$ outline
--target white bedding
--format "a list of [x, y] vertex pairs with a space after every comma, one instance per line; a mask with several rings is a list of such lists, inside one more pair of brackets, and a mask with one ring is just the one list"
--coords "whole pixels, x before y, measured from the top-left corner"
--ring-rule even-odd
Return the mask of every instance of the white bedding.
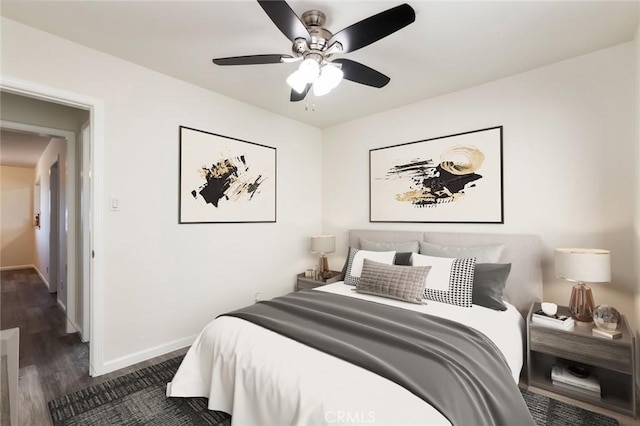
[[[220, 317], [206, 326], [193, 344], [172, 381], [167, 387], [167, 397], [207, 397], [209, 409], [231, 413], [234, 425], [325, 425], [333, 424], [410, 425], [415, 424], [450, 425], [449, 421], [430, 405], [400, 386], [369, 371], [241, 319], [233, 317]], [[505, 356], [516, 384], [523, 361], [523, 342], [524, 320], [515, 308], [507, 303], [508, 310], [503, 312], [476, 306], [465, 308], [430, 301], [425, 305], [414, 305], [380, 297], [354, 293], [352, 287], [340, 282], [316, 288], [317, 291], [324, 291], [418, 311], [454, 320], [479, 330], [492, 340]]]

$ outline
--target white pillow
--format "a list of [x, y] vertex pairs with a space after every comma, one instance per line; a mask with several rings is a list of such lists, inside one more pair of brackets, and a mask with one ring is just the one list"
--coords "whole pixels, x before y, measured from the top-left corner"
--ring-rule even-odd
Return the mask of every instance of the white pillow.
[[473, 281], [476, 258], [450, 258], [427, 256], [414, 253], [411, 259], [412, 266], [431, 266], [431, 269], [426, 278], [424, 298], [435, 301], [465, 307], [472, 307]]
[[361, 250], [351, 247], [349, 252], [349, 256], [347, 262], [347, 267], [344, 279], [345, 284], [356, 285], [360, 278], [362, 271], [364, 260], [365, 258], [388, 265], [393, 265], [396, 251], [390, 251], [382, 252]]

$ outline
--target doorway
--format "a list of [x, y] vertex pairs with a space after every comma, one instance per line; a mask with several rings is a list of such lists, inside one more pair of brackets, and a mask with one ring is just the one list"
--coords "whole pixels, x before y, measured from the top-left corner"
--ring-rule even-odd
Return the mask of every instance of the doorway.
[[[65, 192], [67, 205], [74, 205], [79, 207], [66, 211], [67, 224], [82, 222], [82, 230], [77, 226], [70, 226], [66, 229], [68, 233], [67, 256], [67, 294], [72, 296], [67, 299], [67, 312], [80, 323], [79, 318], [88, 316], [90, 321], [83, 325], [83, 338], [91, 336], [89, 343], [89, 374], [94, 377], [106, 373], [103, 358], [103, 287], [104, 271], [103, 260], [98, 254], [102, 254], [104, 231], [102, 213], [104, 190], [102, 164], [104, 149], [104, 105], [102, 100], [31, 82], [4, 76], [0, 80], [0, 91], [37, 100], [84, 110], [89, 112], [89, 121], [85, 124], [91, 140], [78, 140], [78, 157], [75, 149], [68, 149], [64, 170], [59, 166], [59, 175], [69, 176]], [[34, 130], [34, 126], [27, 126], [19, 130], [48, 134], [67, 139], [68, 147], [75, 146], [76, 133], [67, 133], [58, 129], [48, 128]], [[91, 289], [85, 293], [90, 297], [90, 303], [82, 303], [84, 294], [69, 291], [72, 285], [80, 284], [85, 270], [89, 271], [90, 282], [82, 284]], [[86, 226], [91, 226], [91, 241], [88, 246], [81, 247]], [[85, 151], [91, 160], [89, 169], [84, 169], [85, 161], [79, 161], [76, 167], [76, 158], [81, 159]], [[90, 176], [92, 181], [87, 185], [79, 181], [69, 182], [77, 177]], [[78, 200], [85, 199], [87, 207], [80, 210]], [[81, 253], [88, 252], [91, 256], [82, 256]], [[58, 273], [64, 272], [64, 268], [59, 268]], [[77, 189], [69, 192], [69, 188]], [[75, 172], [82, 167], [82, 171]], [[7, 123], [0, 120], [1, 124]]]

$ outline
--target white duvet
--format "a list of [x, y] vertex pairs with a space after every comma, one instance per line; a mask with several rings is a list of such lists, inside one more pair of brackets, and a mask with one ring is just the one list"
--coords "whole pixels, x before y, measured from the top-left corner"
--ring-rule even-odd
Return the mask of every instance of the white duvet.
[[[231, 413], [233, 425], [326, 425], [341, 424], [394, 425], [450, 425], [449, 421], [430, 405], [400, 386], [369, 371], [241, 319], [233, 317], [220, 317], [205, 327], [189, 350], [172, 381], [167, 386], [167, 397], [208, 397], [208, 409]], [[317, 291], [324, 291], [418, 311], [454, 320], [474, 328], [488, 336], [504, 354], [516, 384], [523, 364], [523, 342], [524, 320], [515, 308], [507, 303], [508, 311], [496, 311], [475, 305], [470, 309], [430, 301], [425, 305], [414, 305], [381, 297], [359, 294], [352, 291], [353, 287], [340, 282], [316, 288]]]

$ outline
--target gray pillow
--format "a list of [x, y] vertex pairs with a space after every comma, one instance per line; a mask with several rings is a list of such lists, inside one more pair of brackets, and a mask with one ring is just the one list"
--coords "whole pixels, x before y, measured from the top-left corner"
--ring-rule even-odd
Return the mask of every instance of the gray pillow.
[[505, 285], [511, 269], [511, 264], [483, 263], [475, 264], [472, 298], [472, 303], [495, 310], [504, 311], [508, 309], [503, 301], [503, 296]]
[[418, 253], [419, 249], [419, 241], [395, 242], [375, 242], [360, 238], [360, 248], [364, 250], [373, 251], [386, 251], [409, 252], [413, 252]]
[[420, 242], [420, 254], [438, 257], [459, 258], [468, 258], [475, 257], [477, 263], [495, 263], [499, 262], [505, 245], [485, 246], [444, 246], [426, 242]]
[[356, 285], [356, 291], [360, 293], [371, 294], [418, 304], [423, 304], [423, 297], [427, 274], [431, 268], [430, 266], [414, 267], [409, 266], [391, 265], [373, 261], [365, 258], [361, 275]]

